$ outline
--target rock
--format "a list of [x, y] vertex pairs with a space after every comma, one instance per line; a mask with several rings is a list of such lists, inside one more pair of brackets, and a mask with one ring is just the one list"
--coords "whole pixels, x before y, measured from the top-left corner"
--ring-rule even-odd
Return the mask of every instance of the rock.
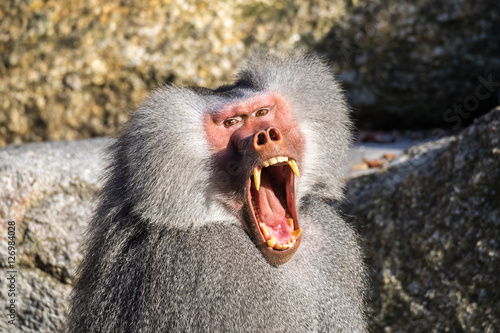
[[361, 0], [344, 14], [318, 46], [319, 50], [327, 53], [333, 64], [339, 79], [344, 83], [349, 101], [355, 111], [358, 122], [362, 127], [383, 128], [407, 128], [444, 126], [458, 128], [469, 124], [473, 118], [485, 113], [500, 102], [500, 2], [496, 0], [451, 0], [437, 1], [385, 0], [365, 1]]
[[0, 2], [0, 145], [32, 141], [69, 140], [114, 135], [127, 118], [127, 113], [139, 103], [149, 91], [166, 82], [172, 82], [181, 85], [200, 85], [213, 87], [228, 82], [247, 54], [261, 48], [279, 51], [286, 51], [296, 47], [303, 48], [320, 41], [330, 29], [333, 23], [344, 11], [347, 0], [319, 0], [299, 2], [237, 0], [221, 1], [143, 1], [135, 0], [122, 2], [65, 0], [57, 1], [19, 0]]
[[[90, 141], [70, 142], [58, 142], [12, 146], [0, 151], [0, 252], [0, 266], [2, 270], [0, 304], [4, 307], [12, 299], [16, 300], [17, 323], [16, 328], [20, 331], [58, 332], [62, 330], [67, 311], [66, 305], [77, 265], [81, 259], [80, 243], [93, 208], [93, 199], [100, 185], [98, 180], [103, 168], [102, 152], [110, 140], [95, 139]], [[14, 267], [8, 267], [7, 221], [14, 221], [16, 230], [15, 259]], [[11, 299], [7, 294], [8, 285], [7, 270], [18, 270], [15, 283], [16, 297]], [[0, 321], [0, 332], [14, 332], [13, 328], [3, 317]]]
[[210, 1], [131, 1], [110, 3], [103, 0], [88, 1], [66, 0], [59, 1], [19, 0], [0, 2], [0, 146], [34, 141], [69, 140], [115, 135], [127, 118], [127, 113], [143, 100], [149, 91], [166, 82], [214, 87], [231, 79], [235, 70], [249, 53], [262, 48], [283, 52], [298, 49], [317, 50], [328, 54], [362, 126], [369, 127], [461, 126], [498, 103], [498, 85], [485, 90], [482, 79], [500, 83], [500, 3], [496, 0], [472, 0], [418, 1], [374, 0], [254, 1], [250, 0]]
[[376, 332], [500, 332], [500, 106], [455, 136], [413, 147], [382, 170], [350, 180], [346, 189], [347, 199], [342, 209], [357, 227], [365, 240], [367, 261], [372, 285], [369, 297], [369, 305], [371, 316], [371, 329]]

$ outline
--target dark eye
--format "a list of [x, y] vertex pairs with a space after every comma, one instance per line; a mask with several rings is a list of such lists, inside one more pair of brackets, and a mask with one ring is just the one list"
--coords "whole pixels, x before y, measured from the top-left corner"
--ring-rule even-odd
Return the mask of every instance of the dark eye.
[[265, 108], [257, 110], [255, 114], [256, 116], [257, 117], [261, 117], [267, 115], [269, 113], [269, 109]]
[[236, 124], [237, 122], [238, 124], [238, 120], [233, 118], [229, 118], [224, 121], [224, 126], [226, 127], [230, 127]]

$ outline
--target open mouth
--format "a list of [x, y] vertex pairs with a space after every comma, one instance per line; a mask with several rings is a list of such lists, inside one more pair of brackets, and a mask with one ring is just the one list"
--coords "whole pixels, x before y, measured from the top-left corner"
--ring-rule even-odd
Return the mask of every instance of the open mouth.
[[300, 236], [302, 230], [299, 226], [297, 218], [294, 184], [294, 175], [299, 176], [299, 173], [296, 161], [288, 157], [279, 156], [268, 159], [253, 169], [253, 177], [250, 177], [249, 182], [248, 200], [254, 221], [262, 239], [270, 249], [280, 251], [285, 251], [293, 248]]

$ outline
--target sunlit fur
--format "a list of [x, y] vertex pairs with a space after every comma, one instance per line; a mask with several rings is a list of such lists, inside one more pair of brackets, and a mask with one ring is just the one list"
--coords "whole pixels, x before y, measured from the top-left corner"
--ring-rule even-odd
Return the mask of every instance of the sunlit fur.
[[[157, 90], [133, 113], [122, 134], [110, 148], [110, 164], [95, 214], [89, 226], [84, 258], [79, 270], [79, 279], [75, 286], [67, 332], [227, 332], [250, 331], [289, 332], [321, 331], [364, 332], [366, 328], [363, 310], [364, 272], [356, 235], [332, 207], [332, 203], [342, 198], [342, 177], [350, 141], [350, 123], [344, 98], [327, 65], [319, 58], [307, 56], [267, 56], [254, 57], [237, 76], [237, 84], [228, 86], [230, 93], [222, 94], [206, 89], [166, 86]], [[301, 175], [297, 182], [298, 211], [304, 235], [300, 247], [289, 263], [276, 267], [269, 265], [242, 227], [237, 210], [228, 206], [226, 201], [240, 198], [242, 193], [221, 193], [214, 177], [213, 153], [205, 138], [202, 115], [208, 110], [213, 110], [230, 101], [244, 98], [263, 91], [276, 91], [285, 97], [293, 111], [306, 141], [305, 157], [299, 166]]]

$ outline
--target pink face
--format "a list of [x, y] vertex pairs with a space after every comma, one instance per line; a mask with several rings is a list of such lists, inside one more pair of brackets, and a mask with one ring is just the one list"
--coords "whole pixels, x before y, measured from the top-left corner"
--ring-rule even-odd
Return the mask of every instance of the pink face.
[[302, 142], [302, 137], [295, 123], [294, 116], [290, 109], [288, 104], [282, 96], [277, 93], [267, 93], [250, 97], [250, 98], [224, 105], [221, 109], [205, 114], [205, 130], [210, 144], [218, 151], [225, 150], [231, 141], [238, 143], [242, 140], [251, 136], [259, 130], [273, 126], [279, 128], [283, 135], [293, 142], [298, 143]]
[[297, 125], [293, 113], [284, 97], [277, 93], [271, 92], [254, 96], [224, 105], [220, 109], [207, 113], [204, 117], [204, 126], [209, 144], [213, 147], [217, 175], [221, 174], [227, 178], [221, 190], [228, 193], [234, 193], [226, 204], [233, 209], [237, 209], [243, 225], [269, 262], [274, 265], [281, 264], [289, 260], [298, 247], [301, 239], [301, 228], [299, 227], [296, 208], [294, 183], [295, 177], [299, 175], [299, 169], [304, 147], [304, 138]]

